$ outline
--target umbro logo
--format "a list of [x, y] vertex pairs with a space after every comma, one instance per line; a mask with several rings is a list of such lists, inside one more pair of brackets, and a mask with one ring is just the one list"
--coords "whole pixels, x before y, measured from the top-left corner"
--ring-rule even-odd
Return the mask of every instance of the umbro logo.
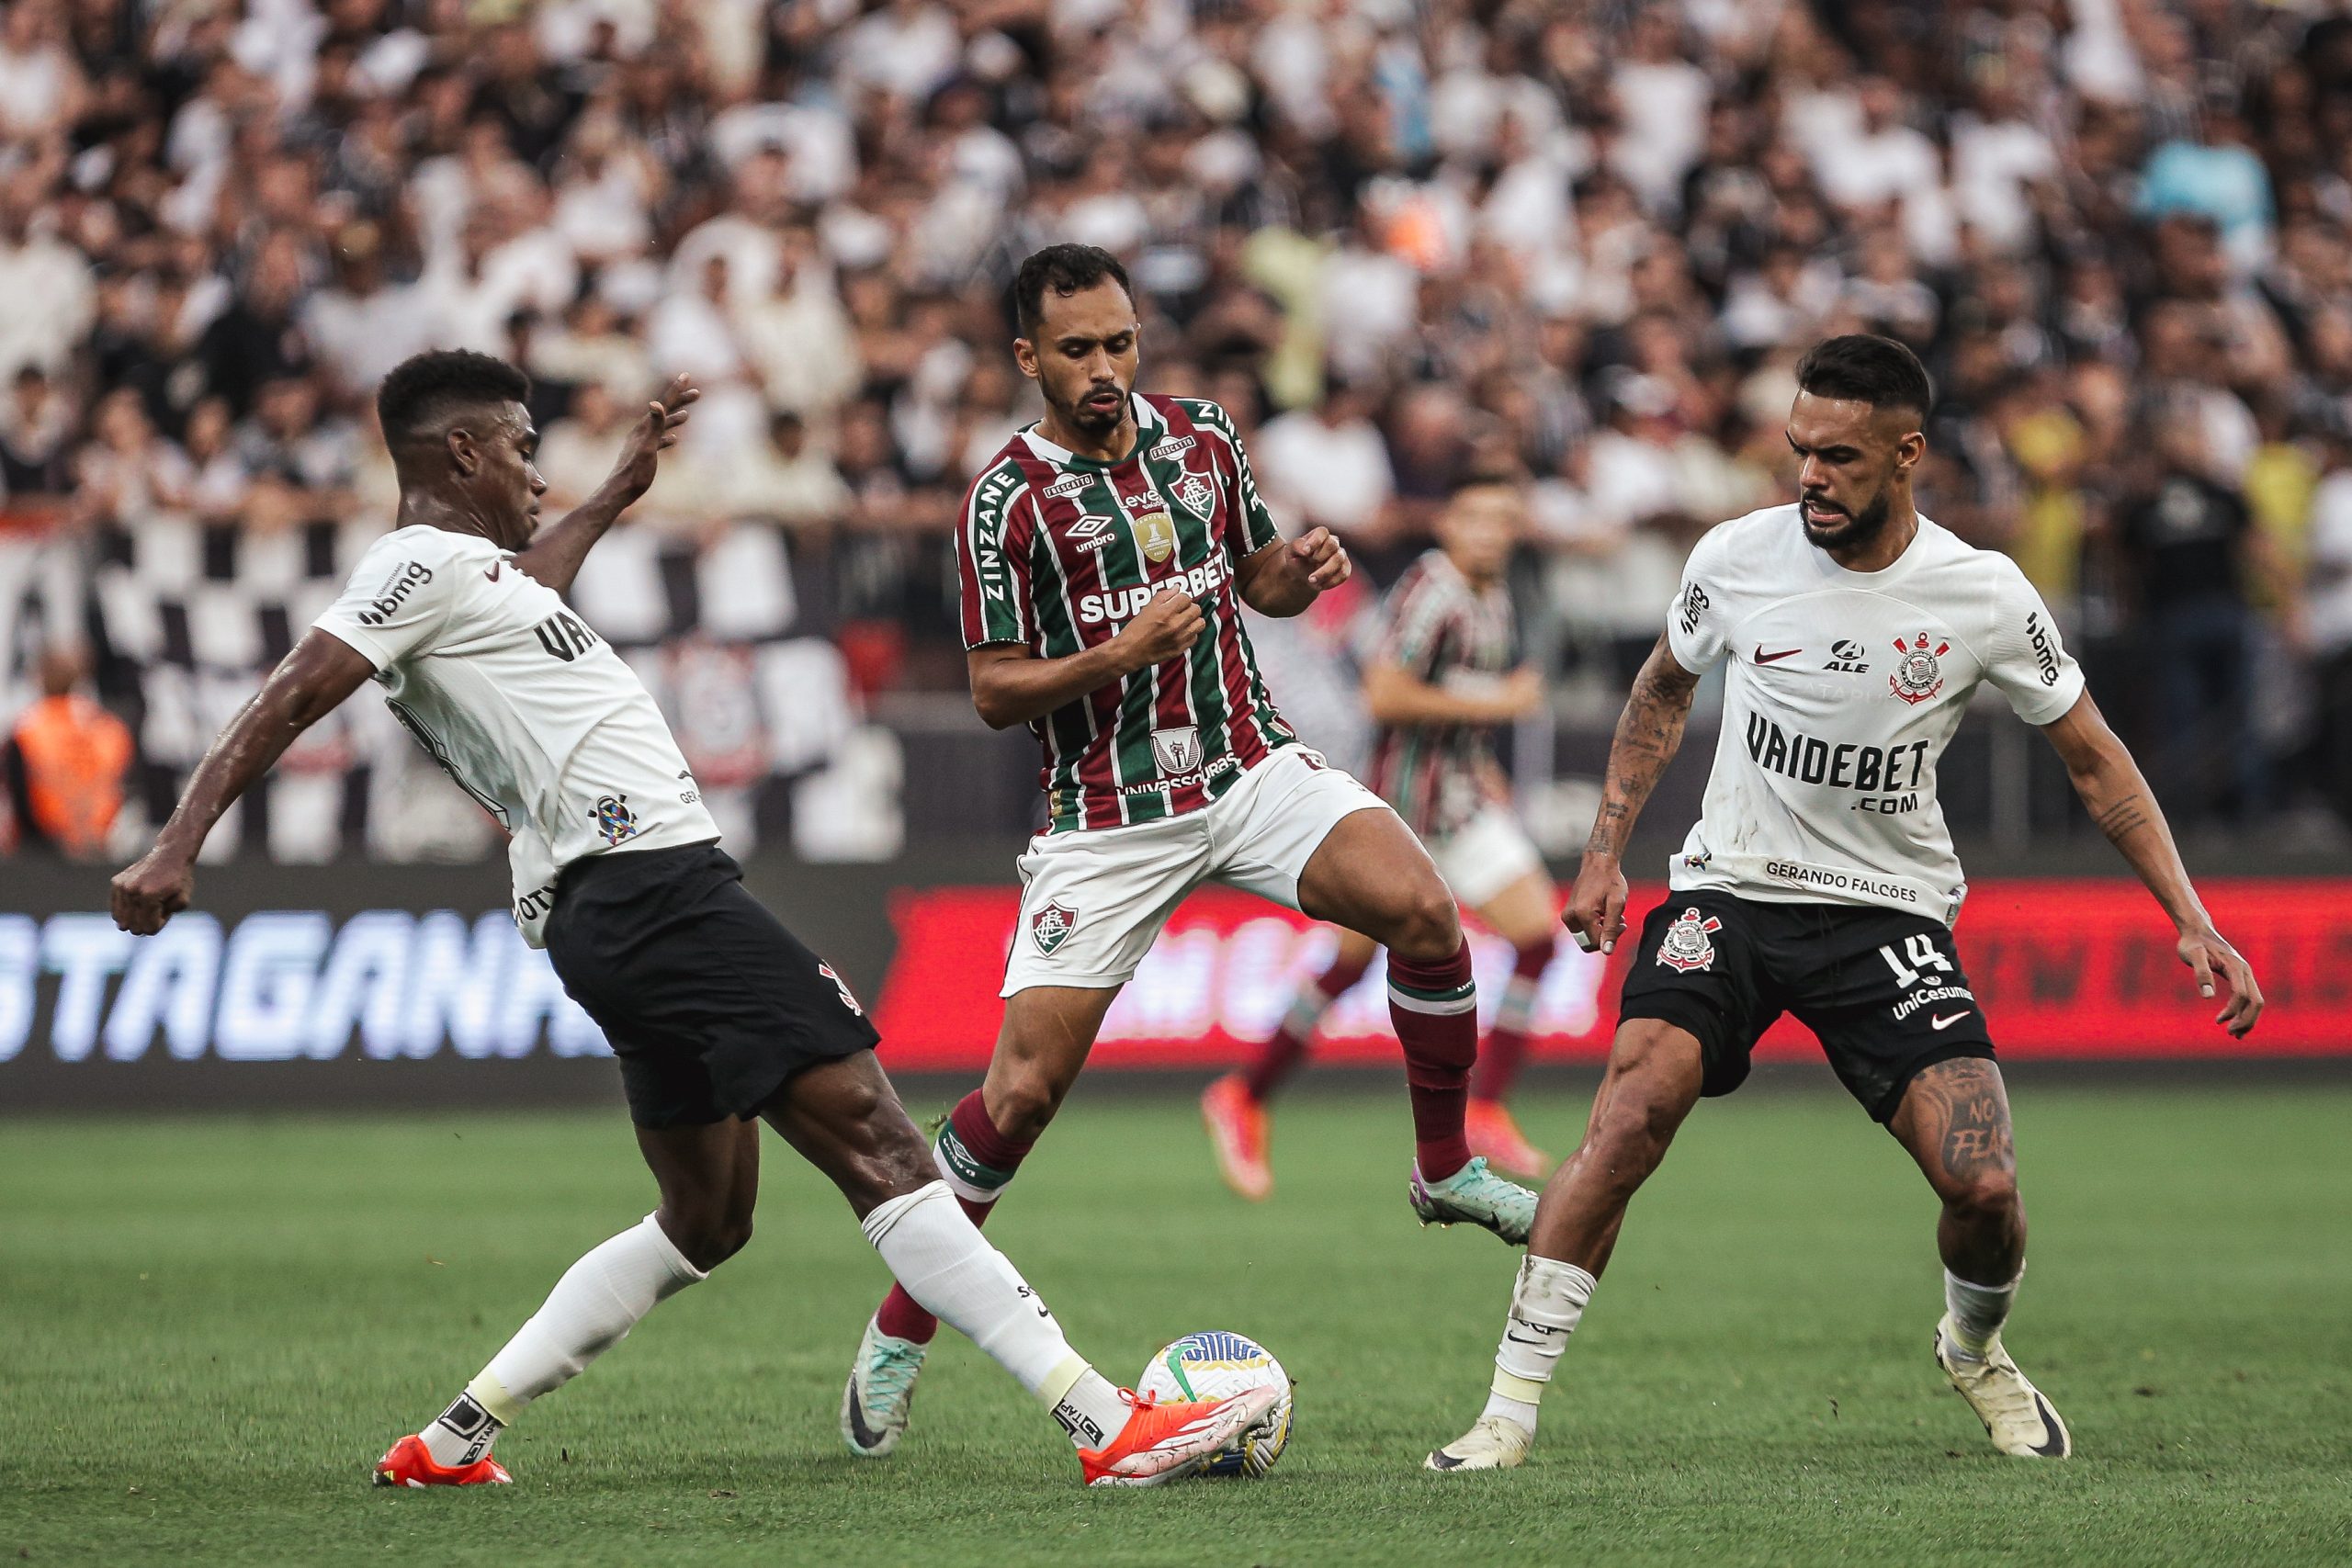
[[1084, 513], [1065, 533], [1077, 547], [1082, 550], [1100, 550], [1108, 545], [1114, 518], [1102, 514]]

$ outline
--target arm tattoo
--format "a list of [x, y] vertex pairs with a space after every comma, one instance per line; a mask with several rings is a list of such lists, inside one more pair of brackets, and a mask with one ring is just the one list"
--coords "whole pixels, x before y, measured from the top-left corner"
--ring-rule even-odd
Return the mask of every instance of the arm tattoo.
[[1587, 846], [1591, 852], [1620, 854], [1638, 813], [1679, 748], [1697, 682], [1676, 668], [1669, 674], [1657, 669], [1662, 655], [1655, 652], [1637, 678], [1615, 730], [1604, 781], [1604, 798]]
[[2120, 843], [2125, 837], [2148, 824], [2149, 818], [2140, 795], [2135, 793], [2111, 804], [2100, 811], [2095, 818], [2096, 824], [2111, 841]]

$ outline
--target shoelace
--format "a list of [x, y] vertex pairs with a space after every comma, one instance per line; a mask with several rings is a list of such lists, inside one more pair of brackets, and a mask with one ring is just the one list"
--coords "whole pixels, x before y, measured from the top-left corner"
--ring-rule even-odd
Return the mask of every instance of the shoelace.
[[887, 1404], [897, 1402], [915, 1379], [922, 1360], [922, 1347], [901, 1348], [894, 1346], [880, 1348], [876, 1361], [868, 1368], [866, 1382], [869, 1404]]

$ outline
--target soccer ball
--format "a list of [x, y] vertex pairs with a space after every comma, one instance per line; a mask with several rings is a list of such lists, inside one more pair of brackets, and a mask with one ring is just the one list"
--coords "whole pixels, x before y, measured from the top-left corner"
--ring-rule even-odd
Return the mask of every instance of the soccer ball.
[[1227, 1331], [1206, 1331], [1188, 1335], [1161, 1348], [1146, 1367], [1135, 1384], [1137, 1393], [1155, 1393], [1162, 1400], [1223, 1399], [1256, 1387], [1271, 1385], [1282, 1391], [1278, 1400], [1259, 1422], [1244, 1431], [1201, 1472], [1211, 1477], [1257, 1478], [1264, 1475], [1285, 1448], [1293, 1420], [1292, 1383], [1282, 1367], [1266, 1349], [1245, 1337]]

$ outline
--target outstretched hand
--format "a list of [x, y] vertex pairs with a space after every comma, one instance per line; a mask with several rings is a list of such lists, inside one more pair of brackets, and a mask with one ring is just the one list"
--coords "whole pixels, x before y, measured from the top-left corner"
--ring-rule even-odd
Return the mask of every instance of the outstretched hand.
[[2217, 996], [2217, 987], [2227, 989], [2228, 1000], [2214, 1019], [2235, 1038], [2244, 1038], [2256, 1024], [2266, 1004], [2247, 961], [2209, 924], [2183, 933], [2176, 948], [2180, 957], [2195, 975], [2200, 996], [2210, 999]]
[[633, 502], [648, 491], [659, 468], [659, 453], [674, 446], [692, 407], [701, 395], [686, 374], [673, 377], [658, 400], [649, 403], [643, 415], [632, 425], [613, 468], [612, 482], [623, 491], [628, 502]]

